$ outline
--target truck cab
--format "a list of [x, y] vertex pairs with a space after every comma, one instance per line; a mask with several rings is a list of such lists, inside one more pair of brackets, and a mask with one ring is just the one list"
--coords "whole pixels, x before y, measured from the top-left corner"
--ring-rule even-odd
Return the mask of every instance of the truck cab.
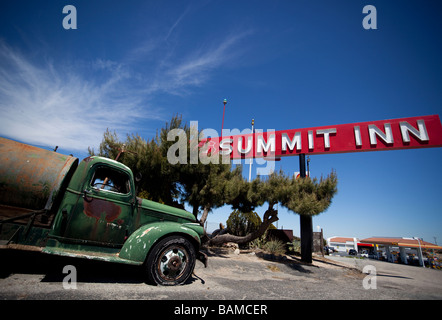
[[137, 265], [143, 266], [149, 283], [167, 285], [184, 284], [191, 275], [197, 258], [206, 265], [207, 257], [199, 251], [204, 230], [192, 214], [184, 210], [137, 197], [134, 178], [131, 169], [119, 162], [101, 157], [91, 156], [80, 162], [74, 157], [60, 155], [54, 152], [37, 148], [6, 139], [0, 137], [0, 248], [33, 250], [45, 253]]

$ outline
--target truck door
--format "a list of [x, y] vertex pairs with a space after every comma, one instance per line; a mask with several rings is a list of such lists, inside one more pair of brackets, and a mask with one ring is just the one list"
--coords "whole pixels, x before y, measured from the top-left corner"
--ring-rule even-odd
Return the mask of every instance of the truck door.
[[79, 196], [73, 213], [68, 223], [66, 230], [66, 237], [81, 240], [89, 240], [91, 244], [118, 246], [123, 244], [128, 234], [131, 223], [134, 206], [134, 188], [128, 173], [120, 168], [112, 167], [107, 164], [98, 164], [93, 167], [85, 183], [83, 195]]

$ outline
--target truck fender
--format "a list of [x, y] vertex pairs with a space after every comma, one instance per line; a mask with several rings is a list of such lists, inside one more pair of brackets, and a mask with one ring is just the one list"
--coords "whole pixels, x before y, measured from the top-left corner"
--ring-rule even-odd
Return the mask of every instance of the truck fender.
[[192, 243], [197, 244], [195, 249], [197, 253], [200, 242], [198, 234], [193, 230], [185, 225], [173, 222], [158, 222], [144, 225], [131, 234], [124, 244], [119, 254], [119, 257], [125, 259], [143, 263], [146, 259], [149, 252], [158, 241], [159, 240], [169, 235], [182, 235], [191, 240]]

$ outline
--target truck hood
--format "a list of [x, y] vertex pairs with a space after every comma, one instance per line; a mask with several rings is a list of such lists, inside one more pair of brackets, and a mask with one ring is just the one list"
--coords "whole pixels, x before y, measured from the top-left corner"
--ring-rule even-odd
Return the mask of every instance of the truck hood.
[[193, 214], [185, 210], [159, 203], [150, 200], [138, 198], [137, 199], [140, 206], [143, 211], [152, 212], [156, 214], [163, 214], [165, 219], [165, 220], [169, 220], [167, 216], [168, 216], [174, 220], [176, 220], [176, 218], [180, 218], [188, 221], [189, 222], [197, 222]]

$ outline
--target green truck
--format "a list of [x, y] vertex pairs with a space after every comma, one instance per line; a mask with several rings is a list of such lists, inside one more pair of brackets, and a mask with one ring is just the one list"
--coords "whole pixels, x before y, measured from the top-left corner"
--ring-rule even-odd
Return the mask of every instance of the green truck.
[[107, 158], [92, 156], [86, 158], [80, 162], [77, 158], [42, 149], [0, 137], [0, 249], [12, 249], [38, 251], [42, 253], [137, 265], [143, 268], [148, 283], [163, 285], [175, 285], [185, 283], [192, 274], [197, 259], [207, 265], [207, 256], [200, 249], [204, 230], [192, 214], [184, 210], [137, 197], [134, 176], [131, 170], [122, 163]]

